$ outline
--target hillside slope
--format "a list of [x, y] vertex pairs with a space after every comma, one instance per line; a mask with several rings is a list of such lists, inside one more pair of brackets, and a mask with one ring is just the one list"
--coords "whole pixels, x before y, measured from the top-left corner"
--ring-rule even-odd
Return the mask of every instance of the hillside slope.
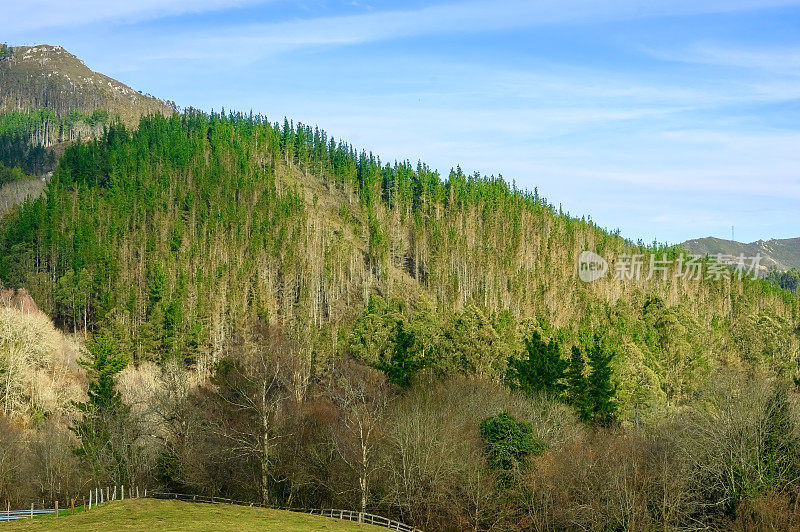
[[102, 505], [87, 512], [74, 515], [62, 515], [58, 518], [49, 516], [28, 520], [22, 520], [3, 524], [4, 530], [17, 531], [93, 530], [98, 531], [140, 530], [159, 531], [167, 530], [175, 532], [185, 531], [244, 532], [299, 532], [316, 531], [349, 532], [353, 531], [378, 532], [385, 529], [380, 527], [285, 511], [226, 505], [194, 504], [175, 501], [162, 501], [150, 499], [116, 501]]
[[800, 270], [800, 238], [761, 240], [750, 243], [743, 243], [711, 237], [688, 240], [682, 244], [688, 251], [701, 255], [713, 256], [719, 254], [737, 257], [741, 254], [748, 256], [754, 256], [759, 253], [762, 258], [762, 265], [768, 268], [784, 271], [794, 268]]
[[123, 122], [130, 126], [135, 125], [140, 116], [153, 113], [172, 114], [175, 104], [170, 105], [154, 97], [143, 95], [124, 84], [109, 77], [91, 70], [79, 59], [59, 46], [37, 45], [31, 46], [5, 47], [4, 57], [0, 61], [0, 111], [25, 111], [44, 108], [52, 110], [57, 116], [66, 116], [73, 110], [89, 115], [97, 109], [103, 109], [112, 116], [119, 115]]
[[32, 174], [16, 182], [5, 182], [0, 175], [0, 217], [11, 207], [29, 197], [36, 197], [43, 189], [42, 183], [31, 176], [48, 178], [69, 143], [102, 135], [105, 126], [118, 118], [129, 127], [136, 127], [141, 116], [155, 113], [169, 115], [176, 109], [175, 104], [142, 94], [122, 83], [107, 76], [90, 70], [82, 61], [59, 46], [40, 45], [11, 47], [0, 44], [0, 172], [5, 165], [19, 174]]
[[[136, 132], [115, 126], [102, 141], [69, 147], [48, 187], [47, 201], [39, 200], [14, 213], [0, 236], [0, 279], [12, 286], [25, 286], [57, 323], [74, 330], [111, 330], [135, 361], [161, 361], [177, 355], [202, 376], [225, 354], [249, 338], [262, 322], [282, 326], [289, 334], [305, 381], [312, 379], [349, 352], [380, 368], [396, 353], [392, 324], [424, 315], [434, 331], [419, 355], [440, 370], [502, 380], [508, 359], [524, 351], [523, 338], [535, 330], [571, 343], [600, 330], [617, 346], [615, 376], [625, 416], [642, 407], [656, 410], [682, 404], [720, 368], [754, 363], [782, 373], [797, 369], [799, 299], [762, 282], [727, 279], [691, 281], [677, 277], [617, 281], [610, 277], [588, 284], [577, 279], [577, 256], [589, 248], [613, 260], [635, 251], [677, 256], [679, 249], [641, 249], [584, 221], [559, 213], [539, 196], [515, 190], [498, 178], [465, 175], [456, 169], [445, 180], [423, 165], [384, 165], [377, 158], [326, 138], [325, 133], [303, 125], [275, 125], [256, 117], [189, 114], [145, 119]], [[388, 329], [350, 333], [363, 311], [369, 315], [364, 327], [386, 322]]]

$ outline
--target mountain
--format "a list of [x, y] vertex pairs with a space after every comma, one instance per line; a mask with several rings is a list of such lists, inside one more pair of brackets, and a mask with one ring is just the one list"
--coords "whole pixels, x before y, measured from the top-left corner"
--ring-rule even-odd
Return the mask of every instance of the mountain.
[[74, 110], [90, 116], [97, 109], [106, 110], [112, 117], [118, 115], [124, 123], [130, 126], [137, 125], [140, 116], [153, 113], [171, 114], [175, 108], [174, 104], [143, 94], [116, 80], [91, 70], [79, 59], [60, 46], [38, 45], [12, 47], [4, 46], [0, 54], [0, 111], [26, 111], [45, 108], [51, 110], [56, 116], [65, 117]]
[[[443, 175], [423, 163], [387, 162], [311, 125], [241, 113], [158, 112], [143, 116], [134, 128], [87, 109], [78, 122], [98, 131], [66, 143], [42, 195], [11, 207], [0, 222], [0, 278], [12, 307], [24, 288], [40, 310], [34, 323], [11, 307], [0, 321], [0, 479], [14, 478], [21, 487], [0, 492], [23, 507], [32, 499], [69, 500], [88, 486], [140, 485], [280, 506], [374, 509], [426, 530], [617, 529], [634, 522], [642, 529], [745, 528], [771, 514], [774, 529], [791, 529], [800, 518], [788, 493], [800, 493], [800, 437], [796, 431], [800, 297], [765, 280], [683, 272], [683, 247], [638, 246], [497, 177], [465, 173], [458, 167]], [[50, 108], [0, 113], [0, 130], [26, 139], [59, 117]], [[78, 366], [72, 349], [38, 349], [37, 333], [53, 327], [85, 341]], [[627, 270], [638, 253], [669, 263], [663, 275]], [[11, 142], [2, 153], [34, 169], [42, 157]], [[89, 390], [85, 399], [55, 394], [51, 374]], [[593, 282], [582, 282], [585, 262], [591, 261]], [[3, 451], [25, 458], [2, 460]]]
[[[134, 362], [180, 357], [201, 374], [263, 322], [281, 325], [296, 342], [308, 380], [346, 353], [354, 353], [377, 367], [390, 363], [394, 343], [364, 350], [346, 336], [364, 311], [380, 313], [380, 320], [412, 319], [417, 309], [428, 309], [442, 335], [460, 338], [451, 328], [469, 325], [471, 333], [489, 337], [485, 353], [466, 337], [438, 351], [437, 366], [502, 379], [507, 359], [523, 349], [520, 339], [535, 329], [576, 341], [589, 330], [613, 330], [620, 349], [616, 373], [620, 392], [648, 403], [673, 402], [696, 376], [668, 371], [661, 361], [667, 344], [696, 362], [681, 364], [685, 371], [715, 367], [730, 359], [768, 359], [782, 368], [793, 364], [798, 299], [761, 282], [686, 281], [673, 276], [622, 282], [610, 276], [592, 283], [581, 283], [576, 274], [581, 251], [590, 250], [607, 257], [612, 267], [633, 252], [679, 255], [679, 248], [641, 248], [584, 220], [564, 215], [538, 194], [514, 189], [501, 179], [453, 170], [445, 178], [422, 163], [386, 163], [312, 126], [242, 114], [167, 113], [168, 107], [108, 81], [104, 84], [139, 113], [155, 109], [133, 129], [123, 123], [103, 122], [104, 132], [94, 141], [69, 144], [46, 188], [46, 196], [9, 213], [0, 234], [0, 280], [8, 286], [26, 288], [45, 312], [64, 328], [87, 333], [108, 330], [132, 351]], [[12, 48], [3, 68], [79, 69], [90, 79], [65, 85], [50, 109], [29, 111], [22, 123], [28, 128], [69, 102], [114, 103], [96, 98], [99, 82], [77, 58], [57, 47]], [[770, 316], [769, 341], [763, 344], [740, 340], [765, 315]], [[714, 348], [705, 328], [715, 322], [725, 348]], [[680, 324], [681, 336], [668, 341], [672, 329], [659, 330], [672, 320]], [[63, 79], [76, 79], [76, 73], [66, 70]], [[634, 403], [622, 402], [623, 410], [636, 407]], [[653, 344], [651, 334], [666, 338]], [[762, 248], [780, 249], [773, 241]]]
[[711, 237], [696, 239], [685, 241], [682, 246], [690, 252], [695, 254], [713, 256], [720, 254], [736, 258], [743, 254], [747, 257], [752, 257], [758, 255], [762, 257], [762, 266], [771, 269], [782, 271], [793, 269], [800, 269], [800, 238], [761, 240], [750, 243], [743, 243]]
[[89, 69], [85, 63], [59, 46], [40, 45], [12, 47], [0, 44], [0, 217], [12, 207], [30, 197], [36, 197], [42, 192], [46, 181], [68, 144], [80, 138], [86, 139], [102, 135], [105, 125], [118, 118], [129, 127], [136, 127], [141, 116], [154, 113], [169, 115], [176, 109], [174, 102], [167, 102], [141, 93], [118, 81]]

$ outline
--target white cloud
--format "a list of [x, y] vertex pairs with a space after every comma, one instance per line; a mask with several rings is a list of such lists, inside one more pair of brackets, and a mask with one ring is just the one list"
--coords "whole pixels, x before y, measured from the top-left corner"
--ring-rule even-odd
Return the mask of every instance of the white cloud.
[[5, 3], [0, 20], [0, 31], [16, 36], [23, 35], [27, 31], [44, 28], [85, 26], [103, 21], [121, 24], [137, 22], [171, 16], [235, 8], [259, 0], [132, 0], [19, 0]]
[[645, 52], [659, 59], [676, 62], [700, 64], [764, 71], [773, 74], [796, 77], [800, 77], [800, 48], [791, 46], [787, 47], [758, 48], [704, 43], [700, 43], [683, 49], [660, 50], [644, 48]]
[[[174, 46], [160, 46], [151, 58], [170, 59], [228, 59], [240, 62], [246, 62], [300, 48], [350, 45], [435, 34], [467, 32], [481, 32], [559, 24], [591, 23], [652, 17], [706, 14], [765, 9], [800, 4], [800, 0], [707, 0], [700, 2], [693, 0], [616, 0], [612, 2], [599, 2], [595, 0], [547, 0], [536, 2], [524, 0], [481, 0], [434, 5], [412, 10], [373, 10], [357, 15], [305, 18], [212, 28], [193, 34], [191, 30], [167, 36]], [[80, 0], [77, 5], [45, 0], [35, 0], [47, 14], [40, 20], [31, 12], [38, 10], [21, 3], [7, 16], [12, 28], [16, 25], [33, 28], [37, 25], [67, 25], [105, 19], [135, 20], [189, 12], [222, 9], [232, 3], [221, 0], [175, 0], [163, 4], [158, 0], [143, 0], [137, 4], [106, 7], [102, 0]], [[256, 0], [238, 0], [234, 5], [251, 3]]]

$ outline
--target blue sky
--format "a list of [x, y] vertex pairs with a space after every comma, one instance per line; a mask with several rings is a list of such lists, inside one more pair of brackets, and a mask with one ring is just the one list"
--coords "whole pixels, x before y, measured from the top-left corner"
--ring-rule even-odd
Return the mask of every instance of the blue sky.
[[525, 188], [537, 187], [550, 201], [575, 215], [589, 215], [601, 226], [620, 229], [626, 238], [674, 242], [710, 235], [728, 239], [733, 224], [739, 241], [800, 236], [800, 0], [671, 0], [598, 2], [586, 0], [410, 2], [312, 2], [189, 0], [144, 0], [122, 3], [95, 0], [33, 0], [3, 5], [0, 38], [10, 44], [61, 44], [91, 67], [150, 94], [206, 110], [224, 108], [260, 112], [275, 120], [284, 116], [322, 127], [331, 134], [378, 154], [384, 160], [423, 160], [444, 173], [459, 163], [465, 171], [501, 175]]

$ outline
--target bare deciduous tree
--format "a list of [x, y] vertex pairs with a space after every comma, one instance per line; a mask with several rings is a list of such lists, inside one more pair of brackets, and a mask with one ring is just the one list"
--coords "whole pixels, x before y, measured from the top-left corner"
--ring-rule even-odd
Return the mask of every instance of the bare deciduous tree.
[[389, 389], [384, 376], [377, 371], [346, 359], [330, 376], [327, 392], [331, 400], [338, 408], [340, 414], [333, 431], [334, 437], [332, 441], [337, 455], [356, 476], [358, 484], [359, 508], [362, 513], [366, 511], [370, 495], [371, 483], [380, 466], [377, 455], [383, 436], [383, 417], [389, 401]]

